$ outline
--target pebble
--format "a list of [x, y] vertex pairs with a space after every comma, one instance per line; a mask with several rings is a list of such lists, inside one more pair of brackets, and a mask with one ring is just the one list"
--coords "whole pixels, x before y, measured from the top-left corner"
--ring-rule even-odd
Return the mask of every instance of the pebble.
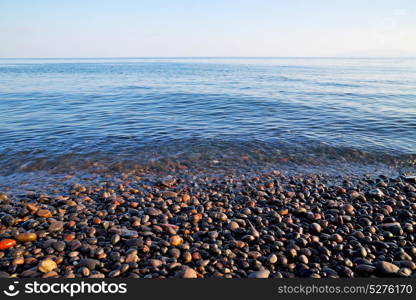
[[52, 271], [58, 268], [56, 262], [51, 259], [45, 259], [41, 261], [38, 266], [38, 270], [42, 272], [43, 273], [47, 273]]
[[373, 189], [368, 192], [369, 195], [374, 198], [379, 199], [383, 198], [385, 196], [383, 192], [380, 189], [376, 188], [377, 189]]
[[39, 209], [36, 213], [37, 216], [44, 218], [50, 218], [52, 217], [52, 213], [49, 210], [45, 209]]
[[390, 263], [386, 261], [380, 261], [375, 264], [377, 271], [384, 275], [393, 275], [399, 272], [400, 268], [394, 264]]
[[164, 178], [159, 182], [159, 184], [169, 188], [173, 186], [174, 184], [175, 186], [176, 180], [175, 178], [171, 176], [168, 176]]
[[301, 254], [298, 258], [298, 260], [300, 263], [307, 264], [309, 263], [309, 261], [307, 257], [308, 256], [302, 255]]
[[55, 250], [59, 252], [63, 251], [65, 249], [66, 245], [67, 244], [63, 241], [58, 241], [56, 242], [52, 245]]
[[366, 257], [368, 253], [367, 254], [367, 250], [363, 247], [359, 247], [361, 248], [358, 248], [355, 252], [356, 257]]
[[342, 207], [342, 208], [346, 213], [351, 214], [355, 211], [353, 210], [355, 210], [353, 205], [349, 204], [344, 204]]
[[240, 228], [239, 224], [237, 222], [233, 221], [231, 221], [228, 225], [229, 230], [234, 231], [235, 231]]
[[170, 243], [171, 245], [176, 247], [181, 245], [183, 243], [183, 239], [178, 235], [175, 235], [170, 238]]
[[416, 183], [416, 175], [407, 175], [406, 177], [405, 175], [405, 180], [413, 183]]
[[136, 253], [131, 253], [127, 255], [126, 258], [125, 262], [128, 263], [136, 263], [140, 260]]
[[15, 258], [12, 263], [14, 265], [21, 265], [25, 263], [25, 262], [24, 258], [20, 256], [20, 257]]
[[116, 245], [121, 239], [120, 235], [118, 234], [114, 234], [111, 239], [111, 244]]
[[190, 279], [197, 278], [197, 272], [193, 269], [187, 266], [183, 266], [179, 272], [177, 273], [177, 277], [181, 278], [185, 278]]
[[16, 245], [16, 241], [12, 239], [4, 239], [0, 241], [0, 250], [4, 250], [15, 246]]
[[58, 221], [54, 221], [49, 225], [48, 230], [50, 233], [54, 233], [62, 231], [64, 227], [64, 222]]
[[1, 193], [0, 194], [0, 204], [4, 204], [8, 203], [9, 200], [7, 194]]
[[404, 260], [406, 261], [398, 261], [398, 262], [400, 266], [400, 267], [404, 267], [409, 269], [413, 271], [416, 270], [416, 263], [412, 262], [414, 261], [408, 260]]
[[376, 269], [377, 268], [371, 265], [364, 264], [360, 264], [356, 266], [356, 270], [359, 272], [366, 273], [373, 273]]
[[248, 278], [269, 278], [270, 272], [270, 271], [266, 269], [264, 269], [254, 272], [250, 273], [248, 276]]
[[0, 272], [0, 279], [7, 278], [11, 278], [9, 274], [7, 272], [1, 271]]
[[86, 267], [81, 267], [80, 269], [80, 273], [84, 276], [82, 277], [89, 277], [90, 273], [91, 274], [90, 270]]
[[14, 225], [16, 221], [15, 218], [10, 215], [6, 215], [1, 218], [1, 222], [7, 227], [10, 227]]
[[27, 242], [32, 242], [37, 240], [37, 234], [32, 232], [28, 232], [24, 233], [21, 233], [17, 235], [16, 234], [16, 239], [20, 242], [24, 243]]
[[162, 193], [162, 197], [167, 198], [175, 198], [177, 197], [177, 193], [172, 191], [163, 191]]
[[99, 264], [99, 260], [89, 258], [85, 258], [80, 260], [78, 266], [82, 267], [84, 266], [88, 268], [90, 270], [95, 270], [98, 264]]
[[310, 225], [310, 229], [312, 232], [319, 233], [321, 232], [322, 228], [318, 223], [313, 223]]
[[270, 264], [274, 264], [278, 261], [278, 257], [274, 254], [270, 254], [272, 255], [269, 255], [267, 259]]
[[380, 223], [379, 228], [385, 231], [388, 231], [394, 233], [392, 234], [396, 234], [400, 235], [403, 234], [403, 231], [400, 223], [396, 222], [391, 222], [393, 223], [387, 223], [381, 224]]
[[331, 240], [336, 242], [337, 243], [342, 243], [343, 241], [343, 237], [339, 234], [332, 234], [330, 238], [331, 238]]
[[189, 202], [191, 199], [190, 195], [188, 194], [183, 194], [182, 196], [182, 200], [185, 202]]
[[147, 209], [146, 207], [145, 212], [147, 215], [155, 217], [160, 215], [163, 213], [160, 210], [152, 207], [148, 208]]

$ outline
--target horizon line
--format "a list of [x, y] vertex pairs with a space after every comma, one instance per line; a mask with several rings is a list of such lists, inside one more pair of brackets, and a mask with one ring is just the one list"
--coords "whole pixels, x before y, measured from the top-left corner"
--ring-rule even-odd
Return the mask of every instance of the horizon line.
[[0, 57], [2, 60], [9, 59], [305, 59], [309, 58], [311, 59], [316, 58], [349, 59], [383, 59], [412, 58], [416, 58], [416, 56], [88, 56], [86, 57]]

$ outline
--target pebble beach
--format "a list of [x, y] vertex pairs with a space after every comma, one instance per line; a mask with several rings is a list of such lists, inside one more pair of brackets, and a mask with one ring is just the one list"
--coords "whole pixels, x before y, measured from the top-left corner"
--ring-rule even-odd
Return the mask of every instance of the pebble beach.
[[20, 194], [0, 193], [0, 278], [105, 278], [109, 277], [152, 278], [280, 278], [303, 277], [323, 278], [364, 277], [416, 277], [416, 245], [414, 228], [416, 224], [416, 176], [406, 175], [389, 178], [385, 176], [359, 177], [344, 176], [336, 181], [327, 176], [312, 174], [299, 176], [285, 175], [278, 170], [252, 176], [232, 175], [213, 176], [208, 174], [155, 176], [137, 172], [104, 177], [91, 184], [72, 184], [57, 190]]
[[127, 58], [0, 58], [0, 110], [5, 117], [0, 118], [0, 278], [290, 278], [416, 277], [416, 121], [416, 58], [220, 58]]

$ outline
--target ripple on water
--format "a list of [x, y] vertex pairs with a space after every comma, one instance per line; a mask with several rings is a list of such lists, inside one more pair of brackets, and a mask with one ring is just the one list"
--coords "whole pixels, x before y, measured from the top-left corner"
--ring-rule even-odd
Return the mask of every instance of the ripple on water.
[[[411, 165], [416, 153], [416, 59], [148, 59], [4, 60], [0, 61], [0, 110], [7, 118], [0, 118], [0, 173], [5, 174], [22, 171], [84, 169], [100, 166], [152, 165], [166, 161], [177, 161], [189, 167], [212, 167], [212, 161], [219, 161], [223, 167], [231, 166], [260, 168], [283, 164], [304, 165], [327, 165], [336, 163], [359, 164]], [[242, 164], [240, 157], [249, 157]]]

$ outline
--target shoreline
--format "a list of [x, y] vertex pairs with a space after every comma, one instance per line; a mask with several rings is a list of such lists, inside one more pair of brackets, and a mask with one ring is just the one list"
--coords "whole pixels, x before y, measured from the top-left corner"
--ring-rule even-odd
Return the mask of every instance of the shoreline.
[[168, 277], [223, 277], [227, 278], [262, 277], [276, 278], [287, 277], [416, 277], [416, 246], [414, 230], [416, 223], [416, 179], [411, 176], [394, 177], [344, 176], [333, 177], [315, 174], [303, 175], [284, 174], [278, 171], [251, 175], [241, 174], [212, 175], [178, 174], [163, 178], [157, 174], [149, 176], [144, 173], [100, 177], [94, 182], [59, 186], [61, 189], [23, 194], [0, 193], [0, 277], [135, 277], [139, 278]]

